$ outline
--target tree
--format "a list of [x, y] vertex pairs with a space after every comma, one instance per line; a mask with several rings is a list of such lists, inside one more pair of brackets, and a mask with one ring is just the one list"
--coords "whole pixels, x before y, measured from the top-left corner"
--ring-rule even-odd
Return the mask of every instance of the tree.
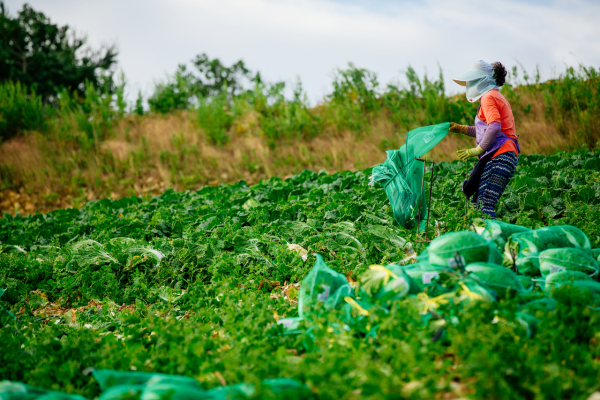
[[106, 84], [99, 70], [108, 70], [116, 61], [117, 52], [114, 46], [102, 47], [96, 51], [86, 46], [86, 37], [78, 37], [68, 25], [60, 26], [51, 23], [49, 18], [25, 4], [16, 17], [11, 17], [5, 9], [4, 3], [0, 1], [0, 66], [0, 82], [13, 81], [35, 88], [37, 94], [41, 95], [44, 101], [50, 100], [63, 88], [78, 92], [83, 97], [86, 80], [96, 87]]
[[245, 66], [244, 62], [241, 59], [230, 67], [223, 65], [219, 59], [210, 60], [207, 55], [204, 53], [198, 56], [192, 61], [200, 74], [196, 79], [195, 86], [199, 94], [204, 97], [210, 97], [215, 96], [226, 90], [232, 95], [240, 94], [243, 89], [243, 79], [251, 79], [251, 73]]
[[242, 59], [229, 67], [225, 66], [219, 59], [211, 59], [205, 54], [200, 54], [192, 62], [196, 70], [189, 71], [186, 65], [179, 65], [175, 74], [168, 77], [167, 82], [156, 83], [154, 92], [148, 100], [151, 112], [168, 113], [174, 110], [185, 110], [200, 99], [212, 99], [222, 95], [229, 99], [239, 95], [244, 91], [245, 85], [250, 82], [261, 83], [260, 73], [253, 74], [246, 67]]

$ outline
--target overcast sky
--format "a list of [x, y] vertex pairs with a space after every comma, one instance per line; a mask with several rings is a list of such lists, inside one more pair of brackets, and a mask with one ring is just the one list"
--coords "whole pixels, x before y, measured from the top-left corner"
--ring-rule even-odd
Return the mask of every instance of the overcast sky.
[[[516, 65], [516, 59], [532, 72], [538, 64], [546, 78], [564, 70], [565, 65], [582, 64], [600, 67], [600, 0], [517, 1], [435, 0], [424, 1], [400, 0], [167, 0], [30, 0], [31, 7], [43, 12], [55, 23], [68, 24], [87, 37], [91, 45], [116, 43], [119, 51], [118, 66], [126, 75], [131, 93], [141, 89], [146, 95], [151, 93], [154, 82], [175, 71], [178, 64], [189, 62], [196, 54], [205, 53], [230, 65], [241, 58], [252, 71], [260, 71], [264, 80], [294, 82], [299, 76], [313, 103], [331, 91], [332, 72], [350, 62], [376, 72], [382, 84], [401, 79], [406, 68], [410, 64], [421, 74], [437, 75], [439, 63], [445, 75], [449, 92], [458, 92], [460, 88], [449, 80], [471, 66], [475, 60], [500, 61], [509, 66]], [[21, 10], [24, 1], [9, 0], [4, 2], [12, 15]]]

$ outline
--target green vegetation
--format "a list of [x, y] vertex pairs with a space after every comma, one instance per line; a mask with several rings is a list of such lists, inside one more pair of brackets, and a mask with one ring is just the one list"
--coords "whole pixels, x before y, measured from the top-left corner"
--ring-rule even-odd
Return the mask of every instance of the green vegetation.
[[[322, 255], [328, 266], [354, 281], [371, 265], [399, 262], [411, 253], [407, 241], [419, 252], [426, 246], [416, 240], [415, 233], [396, 226], [384, 189], [368, 186], [368, 170], [331, 174], [306, 171], [284, 180], [275, 177], [252, 186], [241, 182], [189, 192], [168, 191], [156, 197], [93, 200], [84, 207], [28, 216], [6, 214], [0, 221], [0, 287], [7, 289], [0, 301], [7, 312], [2, 316], [0, 374], [3, 378], [92, 398], [100, 392], [96, 381], [84, 372], [88, 367], [157, 372], [195, 377], [204, 389], [242, 381], [255, 384], [266, 378], [289, 377], [307, 384], [319, 398], [424, 398], [445, 397], [496, 398], [586, 398], [597, 388], [600, 314], [588, 307], [596, 295], [560, 287], [554, 292], [555, 307], [548, 305], [539, 289], [527, 295], [533, 302], [527, 314], [540, 321], [533, 326], [517, 314], [524, 310], [513, 296], [496, 303], [475, 302], [460, 309], [441, 304], [434, 314], [420, 315], [421, 304], [408, 299], [394, 303], [389, 311], [378, 304], [369, 309], [369, 316], [348, 331], [334, 328], [345, 318], [343, 312], [318, 308], [301, 323], [311, 334], [289, 335], [276, 319], [297, 316], [298, 284], [315, 264], [314, 252]], [[506, 221], [531, 228], [574, 224], [588, 236], [592, 248], [600, 246], [600, 232], [596, 223], [600, 215], [600, 152], [583, 150], [572, 153], [559, 152], [550, 156], [521, 156], [517, 173], [498, 206], [498, 214]], [[430, 236], [467, 228], [468, 221], [480, 215], [471, 209], [465, 219], [465, 203], [459, 191], [464, 162], [442, 163], [436, 167]], [[374, 273], [369, 291], [375, 294], [386, 277]], [[287, 244], [297, 244], [308, 250], [307, 262]], [[597, 281], [575, 281], [576, 286], [594, 290]], [[377, 325], [377, 336], [366, 334]]]
[[0, 140], [7, 139], [22, 130], [34, 130], [42, 128], [41, 121], [48, 118], [40, 102], [57, 105], [66, 90], [80, 99], [89, 95], [88, 85], [98, 88], [103, 87], [112, 87], [112, 76], [101, 71], [108, 71], [115, 62], [117, 54], [113, 46], [94, 50], [85, 46], [87, 40], [83, 37], [77, 37], [69, 27], [52, 24], [44, 14], [36, 11], [26, 4], [16, 17], [10, 16], [5, 9], [4, 2], [0, 2], [0, 35], [3, 39], [0, 45], [0, 109]]
[[7, 138], [16, 135], [21, 129], [30, 130], [43, 129], [44, 117], [45, 110], [42, 101], [41, 97], [36, 94], [35, 90], [31, 90], [20, 83], [8, 82], [0, 86], [0, 115], [2, 119], [0, 121], [0, 138]]

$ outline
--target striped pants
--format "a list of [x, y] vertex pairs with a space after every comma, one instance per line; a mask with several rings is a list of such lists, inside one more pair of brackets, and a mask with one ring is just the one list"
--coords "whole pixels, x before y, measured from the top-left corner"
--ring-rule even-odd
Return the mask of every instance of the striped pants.
[[491, 219], [496, 219], [495, 211], [495, 207], [499, 199], [503, 193], [508, 183], [514, 174], [517, 166], [518, 158], [513, 152], [507, 152], [493, 158], [487, 163], [481, 176], [478, 191], [472, 198], [472, 203]]

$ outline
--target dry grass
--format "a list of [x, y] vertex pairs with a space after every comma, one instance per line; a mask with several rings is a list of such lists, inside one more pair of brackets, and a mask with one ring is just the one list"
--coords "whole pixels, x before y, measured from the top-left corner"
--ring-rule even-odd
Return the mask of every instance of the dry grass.
[[[203, 186], [234, 182], [242, 179], [252, 183], [272, 176], [287, 177], [304, 169], [335, 171], [365, 169], [385, 160], [385, 150], [400, 147], [406, 136], [397, 132], [393, 124], [383, 116], [374, 119], [369, 128], [363, 133], [325, 131], [322, 135], [311, 140], [281, 141], [274, 147], [262, 136], [258, 117], [252, 111], [233, 123], [229, 133], [232, 140], [222, 147], [212, 145], [194, 123], [192, 113], [183, 112], [166, 116], [127, 117], [115, 127], [113, 136], [101, 144], [100, 149], [91, 157], [77, 161], [77, 151], [32, 134], [0, 144], [0, 189], [0, 211], [29, 213], [35, 210], [44, 211], [67, 206], [80, 206], [89, 200], [105, 197], [119, 198], [123, 196], [157, 194], [169, 187], [180, 189], [196, 189]], [[521, 147], [524, 154], [536, 153], [547, 154], [573, 145], [568, 138], [562, 137], [556, 128], [544, 118], [543, 97], [525, 93], [524, 102], [532, 104], [531, 111], [514, 110]], [[428, 156], [438, 161], [454, 159], [456, 149], [474, 146], [473, 139], [450, 133]]]

